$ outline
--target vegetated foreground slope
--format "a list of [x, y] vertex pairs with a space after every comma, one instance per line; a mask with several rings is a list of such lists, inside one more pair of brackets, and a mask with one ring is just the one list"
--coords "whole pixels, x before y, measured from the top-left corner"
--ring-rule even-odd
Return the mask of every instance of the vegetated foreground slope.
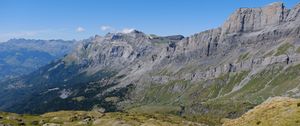
[[46, 113], [42, 115], [36, 116], [38, 115], [21, 115], [10, 113], [0, 113], [0, 125], [11, 125], [16, 126], [20, 125], [25, 126], [142, 126], [198, 126], [206, 126], [203, 124], [197, 123], [186, 120], [177, 116], [171, 115], [167, 115], [155, 114], [151, 115], [147, 114], [125, 113], [117, 113], [119, 112], [111, 113], [103, 113], [93, 110], [95, 111], [62, 111]]
[[96, 36], [88, 42], [82, 43], [71, 53], [62, 59], [43, 67], [29, 75], [2, 83], [2, 85], [14, 85], [21, 84], [25, 86], [19, 88], [0, 90], [0, 109], [8, 111], [22, 113], [41, 113], [60, 110], [89, 110], [93, 108], [103, 108], [107, 111], [123, 111], [145, 113], [177, 114], [191, 120], [213, 125], [221, 124], [221, 118], [236, 118], [255, 106], [274, 96], [287, 96], [296, 98], [300, 96], [299, 83], [300, 67], [299, 63], [300, 57], [300, 3], [291, 9], [286, 9], [282, 3], [274, 3], [261, 8], [241, 8], [235, 11], [221, 27], [198, 33], [189, 37], [173, 36], [162, 37], [154, 35], [148, 35], [136, 30], [125, 33], [110, 33], [102, 37]]
[[236, 119], [230, 120], [226, 120], [223, 126], [253, 126], [257, 125], [264, 126], [298, 126], [300, 123], [300, 100], [286, 97], [277, 97], [269, 99], [268, 100], [257, 106], [240, 117]]
[[[109, 126], [113, 125], [140, 126], [140, 125], [147, 126], [189, 126], [206, 126], [204, 124], [188, 121], [175, 115], [157, 114], [125, 113], [113, 112], [115, 113], [103, 113], [96, 110], [90, 111], [65, 111], [51, 112], [40, 115], [21, 115], [10, 113], [0, 113], [0, 124], [5, 125], [26, 125], [31, 126], [38, 125], [49, 126], [47, 125], [56, 126], [84, 126], [88, 125], [93, 126]], [[257, 125], [264, 126], [281, 126], [285, 125], [292, 126], [298, 126], [300, 122], [300, 100], [286, 97], [275, 97], [267, 100], [261, 104], [252, 109], [240, 117], [236, 119], [223, 119], [223, 126], [253, 126]]]

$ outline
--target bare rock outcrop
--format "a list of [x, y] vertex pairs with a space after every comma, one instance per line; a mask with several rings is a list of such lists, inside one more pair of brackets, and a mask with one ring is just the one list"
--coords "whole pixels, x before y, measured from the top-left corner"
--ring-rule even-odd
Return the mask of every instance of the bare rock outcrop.
[[278, 3], [273, 3], [262, 8], [241, 8], [235, 11], [224, 24], [222, 27], [222, 34], [234, 33], [243, 32], [248, 32], [260, 30], [265, 27], [268, 26], [281, 24], [279, 23], [284, 22], [287, 17], [289, 10], [284, 7], [283, 3], [282, 3], [276, 2]]

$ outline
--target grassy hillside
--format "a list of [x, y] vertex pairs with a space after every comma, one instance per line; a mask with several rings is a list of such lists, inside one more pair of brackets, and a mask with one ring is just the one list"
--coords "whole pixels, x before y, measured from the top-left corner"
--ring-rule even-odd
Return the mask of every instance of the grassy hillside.
[[[103, 113], [95, 110], [91, 111], [62, 111], [46, 113], [41, 115], [22, 115], [11, 113], [0, 112], [0, 125], [17, 126], [110, 126], [114, 125], [123, 126], [186, 126], [205, 126], [205, 124], [198, 123], [194, 121], [189, 121], [189, 119], [184, 118], [170, 114], [165, 113], [163, 114], [158, 114], [158, 112], [151, 113], [141, 113], [141, 110], [148, 111], [150, 109], [159, 109], [164, 112], [169, 108], [160, 106], [153, 107], [146, 107], [135, 109], [139, 112], [123, 112]], [[223, 122], [223, 126], [290, 126], [296, 126], [300, 125], [300, 100], [286, 97], [275, 97], [269, 99], [263, 103], [255, 107], [240, 117], [236, 119], [228, 119], [224, 118], [220, 121]], [[198, 117], [194, 117], [194, 120], [203, 121], [205, 118]]]
[[[300, 65], [294, 64], [287, 65], [279, 63], [267, 66], [264, 70], [259, 71], [255, 74], [251, 74], [250, 71], [245, 71], [223, 74], [217, 78], [201, 82], [194, 82], [183, 80], [175, 80], [165, 84], [152, 84], [143, 91], [137, 93], [137, 99], [142, 99], [142, 100], [130, 105], [127, 109], [128, 111], [133, 112], [151, 113], [156, 112], [172, 114], [183, 116], [190, 120], [204, 123], [212, 125], [220, 125], [223, 118], [236, 118], [240, 116], [257, 105], [259, 105], [270, 97], [279, 96], [299, 97], [298, 89], [300, 72]], [[248, 78], [250, 81], [242, 81]], [[233, 89], [239, 87], [238, 91]]]
[[270, 99], [266, 101], [260, 105], [249, 111], [247, 113], [240, 117], [236, 119], [230, 120], [226, 120], [223, 126], [275, 126], [299, 126], [300, 124], [300, 101], [299, 99], [295, 99], [284, 97], [276, 97]]
[[52, 112], [41, 115], [21, 115], [10, 113], [3, 113], [5, 112], [0, 113], [0, 125], [5, 124], [3, 125], [22, 126], [110, 126], [114, 125], [123, 126], [141, 126], [139, 125], [148, 126], [203, 126], [202, 124], [188, 121], [184, 119], [177, 116], [170, 115], [154, 114], [148, 114], [126, 113], [101, 113], [97, 111], [59, 111], [57, 112]]

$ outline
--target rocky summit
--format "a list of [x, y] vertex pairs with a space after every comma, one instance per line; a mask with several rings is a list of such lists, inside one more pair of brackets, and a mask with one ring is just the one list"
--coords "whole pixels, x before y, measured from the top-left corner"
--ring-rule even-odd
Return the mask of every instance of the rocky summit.
[[[11, 112], [41, 114], [47, 112], [63, 110], [85, 110], [100, 109], [106, 112], [121, 112], [151, 114], [155, 113], [181, 116], [188, 120], [210, 125], [222, 125], [224, 119], [232, 119], [237, 118], [259, 104], [274, 96], [282, 96], [296, 98], [300, 97], [299, 79], [300, 75], [300, 4], [290, 9], [285, 7], [283, 3], [273, 3], [264, 7], [258, 8], [241, 8], [236, 10], [225, 22], [222, 26], [186, 37], [180, 35], [164, 36], [149, 34], [136, 30], [124, 33], [109, 33], [104, 36], [96, 36], [90, 39], [84, 40], [70, 53], [61, 59], [42, 67], [28, 75], [2, 82], [0, 92], [0, 109]], [[8, 88], [16, 85], [25, 85], [18, 88]], [[265, 124], [262, 120], [258, 125]]]

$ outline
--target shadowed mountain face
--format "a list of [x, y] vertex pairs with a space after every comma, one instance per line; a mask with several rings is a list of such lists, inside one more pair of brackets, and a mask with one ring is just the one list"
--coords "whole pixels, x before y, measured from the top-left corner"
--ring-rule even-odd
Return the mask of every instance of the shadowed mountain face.
[[102, 37], [97, 36], [78, 45], [75, 50], [59, 60], [51, 63], [30, 74], [23, 77], [7, 81], [0, 84], [6, 86], [0, 93], [1, 110], [23, 113], [39, 113], [64, 109], [65, 110], [86, 110], [97, 107], [101, 107], [109, 111], [158, 112], [177, 114], [192, 119], [199, 119], [208, 124], [219, 124], [221, 118], [236, 118], [248, 110], [272, 96], [282, 96], [299, 97], [300, 52], [300, 4], [291, 9], [286, 9], [282, 3], [274, 3], [261, 8], [242, 8], [235, 11], [221, 27], [198, 33], [189, 37], [175, 36], [162, 37], [154, 35], [148, 35], [136, 30], [129, 33], [110, 33]]
[[3, 43], [0, 43], [0, 78], [1, 80], [6, 79], [18, 77], [18, 76], [28, 74], [33, 71], [38, 69], [38, 68], [47, 64], [51, 62], [51, 61], [62, 57], [69, 52], [70, 52], [75, 45], [74, 41], [52, 40], [47, 41], [45, 40], [36, 40], [16, 39], [12, 39], [8, 41]]

